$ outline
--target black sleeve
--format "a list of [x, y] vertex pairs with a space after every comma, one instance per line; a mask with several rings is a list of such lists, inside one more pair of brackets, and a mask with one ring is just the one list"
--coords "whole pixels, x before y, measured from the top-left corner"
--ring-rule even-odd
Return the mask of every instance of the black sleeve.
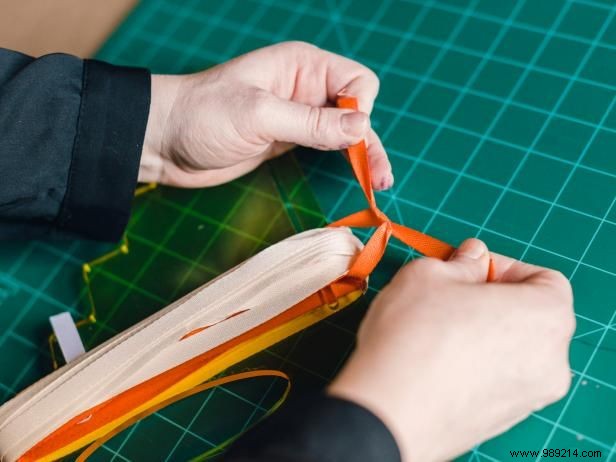
[[396, 442], [386, 426], [373, 414], [359, 405], [344, 400], [322, 395], [301, 398], [294, 403], [285, 404], [280, 410], [238, 440], [224, 458], [225, 462], [380, 462], [400, 462], [401, 458]]
[[28, 238], [53, 235], [79, 236], [100, 240], [119, 240], [129, 218], [131, 202], [135, 187], [150, 103], [150, 75], [147, 70], [114, 66], [95, 60], [84, 60], [64, 54], [52, 54], [37, 59], [15, 52], [0, 48], [0, 239]]

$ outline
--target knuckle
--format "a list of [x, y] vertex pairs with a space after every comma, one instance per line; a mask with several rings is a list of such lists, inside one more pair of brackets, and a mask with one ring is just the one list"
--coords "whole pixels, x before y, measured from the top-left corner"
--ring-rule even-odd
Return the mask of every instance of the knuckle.
[[368, 72], [369, 78], [372, 82], [375, 87], [377, 94], [380, 88], [380, 80], [378, 76], [373, 70], [369, 69], [368, 68]]
[[317, 107], [309, 107], [307, 114], [307, 125], [309, 128], [310, 136], [315, 140], [322, 138], [326, 133], [327, 122], [327, 118], [324, 111]]
[[564, 302], [572, 303], [573, 298], [573, 294], [572, 289], [570, 282], [566, 276], [561, 272], [554, 270], [550, 270], [546, 272], [546, 278], [548, 282]]
[[280, 45], [281, 48], [287, 49], [291, 51], [307, 51], [317, 49], [317, 47], [311, 43], [299, 40], [292, 40], [290, 41], [282, 42]]
[[402, 268], [399, 273], [403, 279], [414, 279], [421, 275], [424, 277], [429, 277], [440, 272], [444, 264], [440, 260], [425, 257], [423, 258], [416, 259]]
[[546, 281], [548, 285], [552, 290], [545, 295], [550, 298], [547, 303], [553, 307], [553, 324], [552, 322], [553, 331], [557, 337], [564, 339], [570, 339], [574, 332], [576, 327], [576, 321], [573, 306], [573, 294], [570, 282], [563, 273], [553, 270], [548, 270], [545, 275]]
[[269, 103], [269, 96], [267, 92], [260, 89], [255, 89], [252, 93], [248, 99], [247, 109], [246, 113], [251, 113], [255, 116], [257, 120], [261, 120], [267, 116], [268, 107]]
[[265, 90], [257, 89], [250, 89], [242, 95], [236, 95], [241, 98], [241, 103], [237, 106], [243, 108], [242, 111], [238, 111], [237, 118], [239, 124], [242, 128], [241, 136], [246, 139], [254, 137], [259, 137], [263, 135], [269, 135], [268, 125], [267, 121], [271, 118], [271, 101], [270, 96]]
[[563, 368], [562, 372], [557, 375], [554, 380], [554, 385], [552, 398], [555, 400], [560, 400], [566, 396], [570, 388], [572, 381], [572, 375], [569, 368]]
[[411, 262], [410, 264], [405, 265], [399, 270], [396, 277], [405, 281], [413, 279], [415, 274], [416, 274], [416, 267], [415, 262]]
[[459, 265], [451, 266], [452, 269], [467, 280], [472, 280], [470, 281], [481, 279], [485, 280], [486, 276], [486, 268], [487, 267], [473, 264], [463, 264]]
[[423, 271], [428, 273], [432, 273], [439, 272], [443, 267], [443, 262], [435, 258], [425, 257], [413, 261]]

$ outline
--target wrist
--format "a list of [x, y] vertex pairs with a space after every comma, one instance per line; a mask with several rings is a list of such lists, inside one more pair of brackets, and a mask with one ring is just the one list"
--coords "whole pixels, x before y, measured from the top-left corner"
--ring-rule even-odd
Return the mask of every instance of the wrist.
[[373, 376], [369, 373], [363, 373], [360, 366], [358, 370], [355, 366], [355, 362], [352, 356], [345, 367], [328, 387], [326, 393], [330, 396], [352, 402], [368, 410], [380, 420], [390, 431], [399, 448], [403, 460], [410, 460], [404, 446], [403, 430], [399, 428], [399, 424], [395, 416], [391, 413], [387, 402], [393, 398], [378, 395], [381, 388], [378, 383], [378, 377]]
[[[398, 446], [403, 461], [418, 461], [433, 462], [446, 459], [436, 448], [443, 444], [431, 437], [433, 430], [428, 427], [440, 424], [432, 421], [430, 413], [426, 412], [427, 408], [421, 404], [421, 400], [413, 399], [410, 395], [417, 397], [424, 394], [418, 392], [412, 384], [392, 386], [387, 384], [388, 379], [386, 371], [371, 367], [376, 362], [363, 360], [355, 361], [352, 356], [346, 366], [330, 385], [327, 390], [327, 394], [358, 404], [368, 410], [381, 420], [391, 433]], [[383, 395], [383, 389], [388, 390], [400, 389], [403, 394], [399, 396], [395, 394]], [[409, 414], [408, 401], [415, 401], [415, 405], [410, 406], [414, 410]], [[406, 405], [401, 405], [406, 401]]]
[[165, 153], [170, 140], [169, 126], [170, 118], [179, 89], [182, 77], [170, 75], [151, 75], [151, 101], [139, 170], [138, 182], [157, 182], [162, 178], [165, 165]]

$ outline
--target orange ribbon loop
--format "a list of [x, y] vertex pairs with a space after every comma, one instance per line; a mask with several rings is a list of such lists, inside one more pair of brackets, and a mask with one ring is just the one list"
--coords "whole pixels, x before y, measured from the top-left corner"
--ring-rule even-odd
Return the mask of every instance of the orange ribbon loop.
[[[433, 237], [408, 227], [392, 222], [377, 206], [372, 187], [366, 144], [363, 140], [357, 144], [349, 147], [347, 151], [349, 162], [367, 200], [369, 207], [333, 222], [328, 226], [344, 226], [366, 228], [377, 227], [377, 229], [367, 242], [364, 248], [353, 263], [347, 276], [364, 280], [374, 269], [383, 256], [391, 234], [410, 247], [426, 256], [445, 260], [449, 259], [455, 250], [454, 247]], [[337, 106], [344, 109], [359, 110], [356, 97], [341, 96], [337, 101]], [[491, 260], [487, 279], [492, 281], [494, 273], [492, 261]]]

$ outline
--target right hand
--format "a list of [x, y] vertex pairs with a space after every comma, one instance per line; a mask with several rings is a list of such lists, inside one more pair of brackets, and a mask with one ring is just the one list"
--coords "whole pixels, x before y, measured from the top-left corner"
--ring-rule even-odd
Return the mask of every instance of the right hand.
[[329, 393], [362, 405], [381, 418], [393, 433], [405, 461], [438, 461], [450, 459], [470, 449], [475, 445], [508, 429], [535, 411], [563, 397], [569, 389], [571, 378], [568, 356], [569, 346], [575, 327], [570, 284], [562, 274], [493, 254], [497, 282], [485, 283], [490, 255], [482, 241], [474, 239], [465, 242], [448, 263], [426, 258], [413, 262], [402, 269], [376, 298], [360, 328], [356, 350], [329, 389]]

